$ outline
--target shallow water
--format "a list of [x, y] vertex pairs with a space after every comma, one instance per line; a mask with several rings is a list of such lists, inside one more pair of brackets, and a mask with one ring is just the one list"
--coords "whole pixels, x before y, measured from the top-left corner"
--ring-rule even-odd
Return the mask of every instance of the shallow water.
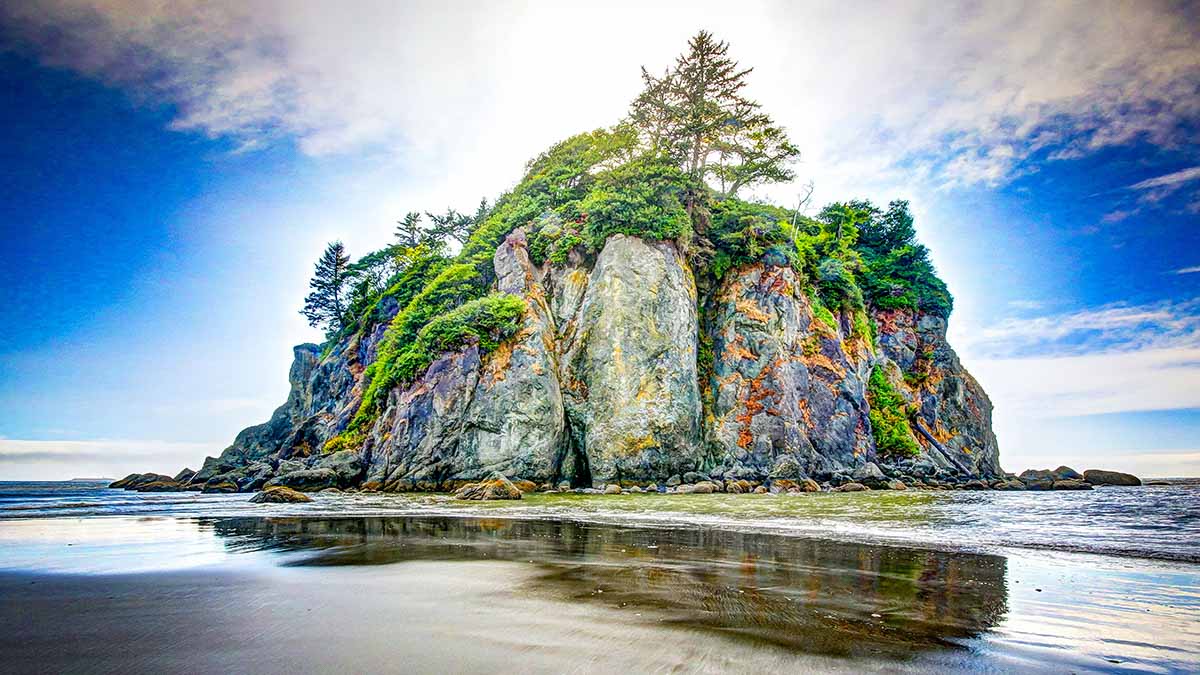
[[1028, 550], [1001, 555], [852, 542], [703, 526], [626, 526], [545, 518], [456, 516], [352, 517], [119, 517], [6, 520], [0, 528], [0, 656], [10, 672], [219, 672], [253, 667], [256, 672], [384, 671], [469, 672], [502, 668], [533, 672], [918, 671], [957, 672], [1194, 672], [1200, 668], [1200, 564]]
[[598, 522], [620, 525], [665, 525], [767, 532], [854, 542], [902, 544], [951, 550], [1003, 553], [1018, 549], [1085, 552], [1109, 555], [1200, 562], [1200, 479], [1181, 479], [1166, 487], [1111, 487], [1075, 492], [918, 491], [787, 495], [619, 495], [535, 494], [514, 502], [462, 502], [434, 495], [317, 494], [313, 503], [294, 505], [259, 505], [248, 503], [249, 494], [203, 495], [196, 493], [141, 493], [106, 489], [97, 483], [0, 483], [0, 519], [124, 515], [152, 515], [233, 517], [241, 515], [417, 515], [494, 516]]

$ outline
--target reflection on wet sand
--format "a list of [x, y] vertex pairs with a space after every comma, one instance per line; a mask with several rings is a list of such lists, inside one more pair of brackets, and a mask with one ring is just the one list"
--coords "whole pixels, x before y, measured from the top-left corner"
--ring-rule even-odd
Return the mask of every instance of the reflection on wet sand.
[[202, 520], [199, 525], [216, 533], [231, 551], [279, 551], [290, 555], [289, 566], [367, 565], [436, 560], [456, 561], [487, 560], [532, 563], [539, 573], [514, 592], [635, 610], [664, 623], [812, 654], [845, 657], [904, 658], [929, 650], [961, 648], [962, 641], [979, 635], [1001, 622], [1007, 610], [1004, 557], [863, 545], [704, 529], [674, 530], [618, 527], [571, 522], [444, 518], [235, 519]]

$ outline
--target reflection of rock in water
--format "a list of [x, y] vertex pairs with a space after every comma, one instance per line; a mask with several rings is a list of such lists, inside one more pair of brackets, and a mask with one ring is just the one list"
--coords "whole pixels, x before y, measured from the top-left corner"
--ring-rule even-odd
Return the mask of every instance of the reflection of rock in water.
[[719, 631], [725, 635], [819, 654], [899, 657], [923, 648], [954, 646], [956, 639], [973, 637], [997, 624], [1006, 612], [1005, 561], [1002, 557], [866, 545], [704, 529], [674, 530], [618, 527], [567, 522], [415, 517], [411, 518], [275, 519], [254, 518], [201, 521], [235, 550], [278, 550], [295, 552], [294, 566], [383, 564], [413, 560], [496, 560], [532, 562], [544, 570], [532, 587], [513, 590], [630, 609], [683, 628]]

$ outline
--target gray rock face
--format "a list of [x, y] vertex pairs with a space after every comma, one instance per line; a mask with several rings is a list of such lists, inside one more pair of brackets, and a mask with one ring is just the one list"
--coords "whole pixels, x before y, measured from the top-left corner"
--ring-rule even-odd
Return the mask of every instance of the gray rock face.
[[[810, 474], [839, 486], [850, 482], [850, 472], [877, 462], [865, 389], [873, 366], [885, 365], [916, 408], [923, 456], [908, 464], [910, 474], [959, 482], [973, 476], [1000, 477], [990, 402], [945, 342], [945, 321], [904, 312], [878, 313], [880, 351], [853, 329], [849, 316], [819, 319], [801, 283], [783, 256], [768, 254], [762, 262], [733, 270], [705, 298], [704, 326], [698, 325], [697, 291], [690, 268], [675, 244], [612, 235], [593, 262], [575, 250], [565, 264], [536, 267], [530, 260], [523, 231], [509, 235], [494, 255], [495, 290], [521, 296], [527, 307], [519, 334], [485, 356], [474, 346], [439, 355], [410, 385], [391, 390], [359, 448], [322, 455], [327, 439], [344, 430], [361, 403], [364, 370], [374, 359], [388, 322], [334, 344], [324, 353], [315, 345], [296, 346], [288, 399], [267, 423], [245, 429], [225, 451], [178, 484], [207, 491], [252, 491], [269, 484], [308, 490], [359, 485], [366, 490], [451, 490], [493, 475], [580, 488], [627, 483], [711, 483], [718, 492], [730, 483], [746, 493], [761, 481], [803, 481]], [[712, 368], [700, 383], [698, 358], [701, 330], [713, 349]], [[872, 489], [900, 476], [885, 462], [886, 476], [855, 476]], [[1077, 477], [1055, 475], [1044, 481], [1048, 490], [1059, 480]], [[907, 384], [896, 368], [918, 376]]]
[[992, 403], [980, 385], [961, 364], [957, 355], [946, 340], [946, 321], [939, 317], [902, 310], [875, 312], [874, 317], [879, 329], [879, 343], [883, 354], [911, 378], [911, 384], [905, 388], [907, 397], [917, 405], [918, 413], [914, 430], [926, 456], [943, 468], [955, 468], [967, 474], [993, 478], [1004, 475], [999, 463], [998, 443], [992, 430]]
[[477, 477], [496, 472], [542, 482], [555, 479], [565, 445], [566, 427], [562, 396], [557, 375], [555, 326], [544, 288], [537, 280], [538, 275], [528, 256], [524, 232], [518, 228], [498, 249], [494, 258], [498, 290], [525, 298], [527, 307], [524, 324], [517, 337], [490, 355], [482, 370], [465, 417], [459, 452], [464, 460], [465, 477]]
[[315, 491], [330, 487], [339, 487], [340, 478], [337, 472], [329, 468], [318, 468], [298, 471], [275, 477], [266, 483], [264, 488], [269, 488], [280, 486], [302, 491]]
[[805, 473], [838, 470], [874, 456], [865, 396], [865, 379], [869, 374], [869, 362], [856, 352], [847, 353], [837, 329], [816, 319], [793, 271], [784, 260], [749, 265], [728, 274], [714, 301], [708, 328], [713, 338], [714, 361], [712, 386], [714, 399], [712, 433], [722, 452], [721, 465], [731, 468], [736, 476], [765, 477], [780, 461], [793, 462]]
[[876, 488], [886, 483], [887, 479], [878, 466], [871, 461], [853, 470], [852, 477], [855, 482], [861, 483], [869, 487]]
[[461, 352], [445, 355], [434, 361], [429, 368], [411, 387], [402, 391], [394, 390], [389, 394], [385, 410], [372, 429], [366, 443], [367, 484], [389, 490], [413, 490], [422, 482], [437, 487], [445, 480], [462, 473], [463, 463], [458, 454], [458, 442], [463, 426], [463, 420], [482, 368], [479, 351], [473, 346]]
[[585, 453], [592, 481], [651, 480], [701, 466], [700, 433], [701, 404], [696, 371], [697, 335], [696, 290], [690, 271], [673, 243], [648, 243], [634, 237], [618, 235], [609, 238], [591, 273], [580, 311], [579, 326], [566, 355], [567, 368], [563, 383], [564, 402], [577, 449]]

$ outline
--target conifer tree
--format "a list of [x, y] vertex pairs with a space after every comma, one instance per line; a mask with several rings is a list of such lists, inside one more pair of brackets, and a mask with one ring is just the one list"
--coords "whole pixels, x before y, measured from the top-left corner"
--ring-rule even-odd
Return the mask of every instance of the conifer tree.
[[737, 62], [727, 57], [728, 43], [717, 40], [704, 30], [689, 40], [689, 51], [677, 58], [675, 66], [660, 77], [653, 76], [644, 67], [642, 72], [645, 88], [632, 105], [630, 119], [650, 147], [676, 161], [691, 179], [699, 183], [715, 177], [725, 196], [733, 196], [743, 186], [763, 182], [785, 182], [795, 177], [786, 165], [798, 156], [799, 151], [770, 117], [760, 111], [760, 104], [741, 93], [752, 68], [740, 69]]
[[421, 244], [425, 239], [426, 235], [421, 224], [422, 215], [418, 212], [408, 212], [402, 221], [397, 221], [397, 227], [395, 233], [398, 246], [405, 248], [413, 248]]
[[346, 287], [349, 281], [348, 269], [350, 260], [341, 241], [336, 241], [329, 244], [324, 253], [315, 266], [314, 276], [310, 281], [311, 292], [305, 299], [304, 307], [301, 311], [312, 327], [324, 327], [327, 332], [334, 332], [344, 327], [346, 304]]

